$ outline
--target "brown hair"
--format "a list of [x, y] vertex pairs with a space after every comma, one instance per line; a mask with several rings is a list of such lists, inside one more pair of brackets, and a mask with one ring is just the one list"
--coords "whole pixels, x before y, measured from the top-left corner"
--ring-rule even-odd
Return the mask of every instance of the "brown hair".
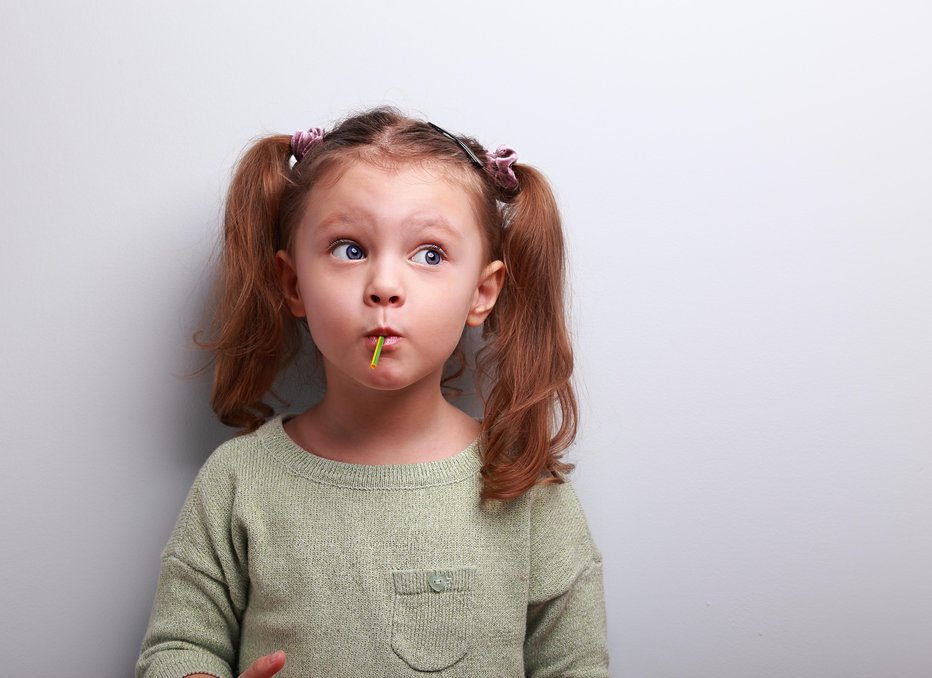
[[[416, 162], [452, 173], [472, 195], [490, 260], [502, 259], [507, 275], [502, 291], [482, 330], [486, 344], [477, 357], [477, 378], [491, 380], [482, 423], [483, 499], [508, 499], [520, 496], [537, 483], [558, 482], [573, 468], [560, 457], [576, 436], [577, 408], [571, 380], [573, 356], [564, 316], [564, 244], [560, 217], [552, 191], [543, 175], [525, 164], [513, 165], [520, 187], [512, 192], [499, 187], [487, 172], [473, 165], [462, 148], [423, 121], [409, 119], [393, 108], [379, 108], [344, 119], [298, 163], [291, 165], [291, 136], [277, 135], [261, 138], [248, 149], [236, 169], [226, 201], [217, 303], [210, 341], [199, 344], [215, 354], [211, 405], [222, 422], [248, 432], [256, 429], [275, 412], [264, 400], [280, 371], [292, 361], [301, 343], [300, 322], [286, 309], [274, 263], [276, 250], [289, 249], [312, 187], [357, 160], [388, 166]], [[475, 139], [459, 137], [479, 158], [486, 158], [486, 151]]]

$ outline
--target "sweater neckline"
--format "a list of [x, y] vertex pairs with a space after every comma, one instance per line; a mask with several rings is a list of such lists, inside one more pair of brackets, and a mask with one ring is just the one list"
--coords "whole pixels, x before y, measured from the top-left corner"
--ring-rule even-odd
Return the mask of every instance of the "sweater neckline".
[[284, 420], [293, 415], [278, 415], [261, 426], [255, 433], [266, 449], [277, 457], [294, 472], [309, 479], [326, 484], [355, 489], [415, 489], [456, 483], [477, 475], [482, 467], [477, 438], [464, 449], [449, 457], [434, 461], [404, 464], [372, 465], [335, 461], [321, 457], [301, 447], [291, 439], [283, 427]]

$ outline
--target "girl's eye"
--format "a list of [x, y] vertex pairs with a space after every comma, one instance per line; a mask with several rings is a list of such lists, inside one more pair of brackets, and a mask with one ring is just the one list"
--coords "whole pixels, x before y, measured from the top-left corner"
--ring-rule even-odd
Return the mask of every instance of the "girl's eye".
[[413, 262], [434, 266], [438, 265], [445, 259], [441, 249], [435, 246], [429, 246], [417, 251], [412, 258]]
[[354, 261], [363, 259], [365, 256], [363, 249], [357, 243], [349, 241], [339, 241], [331, 247], [331, 254], [339, 259]]

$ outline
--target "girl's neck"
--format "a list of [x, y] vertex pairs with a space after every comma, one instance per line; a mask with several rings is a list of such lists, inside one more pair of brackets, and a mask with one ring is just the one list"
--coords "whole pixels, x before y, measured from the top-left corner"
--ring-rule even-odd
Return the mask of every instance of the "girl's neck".
[[439, 383], [416, 384], [398, 391], [380, 391], [366, 388], [354, 383], [329, 382], [325, 396], [320, 403], [286, 423], [285, 431], [303, 448], [319, 456], [339, 461], [367, 464], [391, 464], [433, 461], [451, 456], [464, 449], [479, 433], [480, 425], [445, 400], [440, 392]]

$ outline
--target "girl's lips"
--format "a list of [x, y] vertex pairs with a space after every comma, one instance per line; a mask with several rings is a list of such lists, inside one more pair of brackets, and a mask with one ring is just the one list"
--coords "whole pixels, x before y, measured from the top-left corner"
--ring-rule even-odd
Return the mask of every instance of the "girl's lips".
[[[402, 337], [395, 335], [384, 335], [385, 337], [382, 348], [383, 351], [392, 347], [401, 341]], [[379, 335], [371, 335], [366, 337], [366, 344], [369, 350], [374, 351], [378, 341]]]

